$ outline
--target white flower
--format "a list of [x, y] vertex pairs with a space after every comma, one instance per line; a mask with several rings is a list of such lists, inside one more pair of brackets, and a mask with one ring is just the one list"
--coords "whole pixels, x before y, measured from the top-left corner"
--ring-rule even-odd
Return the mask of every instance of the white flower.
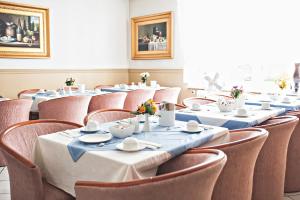
[[146, 78], [150, 77], [150, 74], [148, 72], [144, 72], [140, 74], [141, 77], [145, 77]]

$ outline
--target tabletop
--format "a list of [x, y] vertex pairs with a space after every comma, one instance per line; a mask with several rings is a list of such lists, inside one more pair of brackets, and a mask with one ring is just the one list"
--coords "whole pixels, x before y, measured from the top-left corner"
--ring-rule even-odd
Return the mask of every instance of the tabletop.
[[220, 112], [215, 102], [211, 104], [202, 105], [200, 111], [193, 111], [189, 109], [184, 109], [176, 111], [176, 120], [184, 121], [195, 120], [202, 124], [224, 127], [229, 129], [229, 130], [245, 128], [251, 127], [259, 124], [267, 120], [272, 117], [277, 116], [285, 112], [284, 108], [273, 107], [268, 110], [262, 110], [260, 106], [252, 105], [246, 105], [245, 107], [248, 111], [248, 117], [241, 117], [236, 115], [236, 111], [228, 112]]
[[99, 91], [101, 92], [96, 92], [92, 90], [86, 90], [85, 92], [73, 91], [71, 92], [73, 93], [66, 93], [62, 95], [61, 94], [57, 95], [51, 95], [44, 93], [39, 93], [21, 94], [20, 98], [23, 99], [29, 99], [33, 100], [33, 103], [31, 108], [31, 112], [38, 112], [38, 104], [44, 101], [47, 101], [53, 99], [70, 96], [76, 96], [83, 95], [94, 96], [98, 95], [107, 94], [111, 92]]
[[[122, 141], [121, 139], [111, 140], [116, 142], [109, 142], [106, 146], [78, 144], [78, 138], [74, 138], [68, 137], [61, 133], [55, 133], [38, 137], [35, 149], [35, 162], [40, 168], [44, 176], [48, 182], [72, 195], [75, 195], [74, 188], [75, 182], [80, 180], [110, 182], [119, 182], [145, 178], [155, 176], [158, 166], [175, 156], [183, 153], [190, 148], [197, 147], [210, 141], [220, 137], [228, 133], [228, 129], [220, 127], [205, 126], [205, 130], [201, 133], [193, 134], [185, 133], [177, 129], [186, 125], [185, 122], [176, 121], [176, 126], [172, 130], [165, 127], [161, 127], [156, 123], [152, 123], [152, 131], [135, 134], [132, 136], [147, 141], [159, 143], [163, 146], [158, 149], [147, 149], [136, 152], [124, 152], [116, 149], [116, 144]], [[76, 160], [72, 159], [70, 146], [87, 150]], [[107, 130], [107, 128], [117, 122], [112, 122], [101, 125], [101, 129]], [[78, 132], [78, 129], [73, 129], [73, 133]]]
[[112, 92], [126, 92], [133, 91], [139, 89], [146, 89], [159, 90], [168, 88], [166, 87], [152, 87], [148, 86], [144, 87], [139, 87], [135, 85], [136, 86], [128, 86], [128, 88], [113, 87], [109, 88], [102, 88], [101, 91]]

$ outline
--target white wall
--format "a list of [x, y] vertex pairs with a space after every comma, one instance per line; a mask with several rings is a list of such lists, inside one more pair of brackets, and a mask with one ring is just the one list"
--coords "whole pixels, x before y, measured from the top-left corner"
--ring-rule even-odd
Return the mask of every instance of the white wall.
[[[179, 15], [177, 5], [178, 7], [178, 0], [129, 0], [130, 5], [129, 12], [130, 18], [140, 16], [152, 14], [169, 11], [173, 11], [173, 39], [173, 53], [174, 59], [154, 60], [131, 60], [130, 51], [130, 44], [131, 36], [130, 29], [128, 29], [128, 38], [129, 42], [128, 49], [128, 54], [129, 64], [130, 68], [162, 68], [166, 69], [179, 68], [183, 68], [183, 52], [181, 47], [180, 38], [178, 15]], [[127, 26], [130, 27], [130, 24]]]
[[129, 4], [128, 0], [42, 0], [13, 0], [13, 2], [29, 4], [50, 8], [50, 32], [51, 58], [47, 59], [0, 59], [0, 69], [26, 68], [51, 69], [56, 69], [79, 68], [83, 69], [96, 68], [128, 68], [128, 36]]

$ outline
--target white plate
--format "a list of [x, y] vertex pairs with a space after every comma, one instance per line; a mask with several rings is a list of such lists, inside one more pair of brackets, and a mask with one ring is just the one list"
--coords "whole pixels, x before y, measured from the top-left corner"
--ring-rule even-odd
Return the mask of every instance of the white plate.
[[108, 134], [96, 134], [84, 135], [78, 138], [79, 140], [80, 141], [84, 143], [99, 143], [111, 140], [112, 136], [110, 133], [106, 133]]
[[234, 117], [246, 118], [250, 116], [249, 114], [243, 115], [235, 114]]
[[192, 131], [188, 130], [185, 128], [184, 128], [180, 131], [187, 133], [199, 133], [205, 130], [203, 129], [205, 128], [199, 127], [197, 128], [199, 129]]
[[80, 128], [80, 132], [87, 133], [95, 133], [99, 131], [100, 130], [86, 130], [84, 126], [81, 130]]
[[135, 149], [124, 149], [123, 143], [120, 143], [116, 145], [117, 149], [118, 149], [122, 151], [130, 152], [134, 152], [142, 150], [146, 148], [146, 145], [142, 144], [138, 144], [137, 148]]
[[189, 110], [194, 111], [201, 111], [201, 108], [197, 109], [190, 108], [192, 109]]

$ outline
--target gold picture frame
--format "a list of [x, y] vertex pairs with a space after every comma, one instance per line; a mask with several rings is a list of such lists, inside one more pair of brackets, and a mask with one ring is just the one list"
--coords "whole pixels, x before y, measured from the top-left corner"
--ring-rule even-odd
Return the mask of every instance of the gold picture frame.
[[165, 12], [156, 14], [131, 18], [131, 58], [134, 59], [173, 59], [173, 31], [172, 12]]
[[49, 20], [49, 9], [40, 7], [23, 4], [12, 3], [8, 2], [0, 1], [0, 58], [50, 58], [50, 43]]

